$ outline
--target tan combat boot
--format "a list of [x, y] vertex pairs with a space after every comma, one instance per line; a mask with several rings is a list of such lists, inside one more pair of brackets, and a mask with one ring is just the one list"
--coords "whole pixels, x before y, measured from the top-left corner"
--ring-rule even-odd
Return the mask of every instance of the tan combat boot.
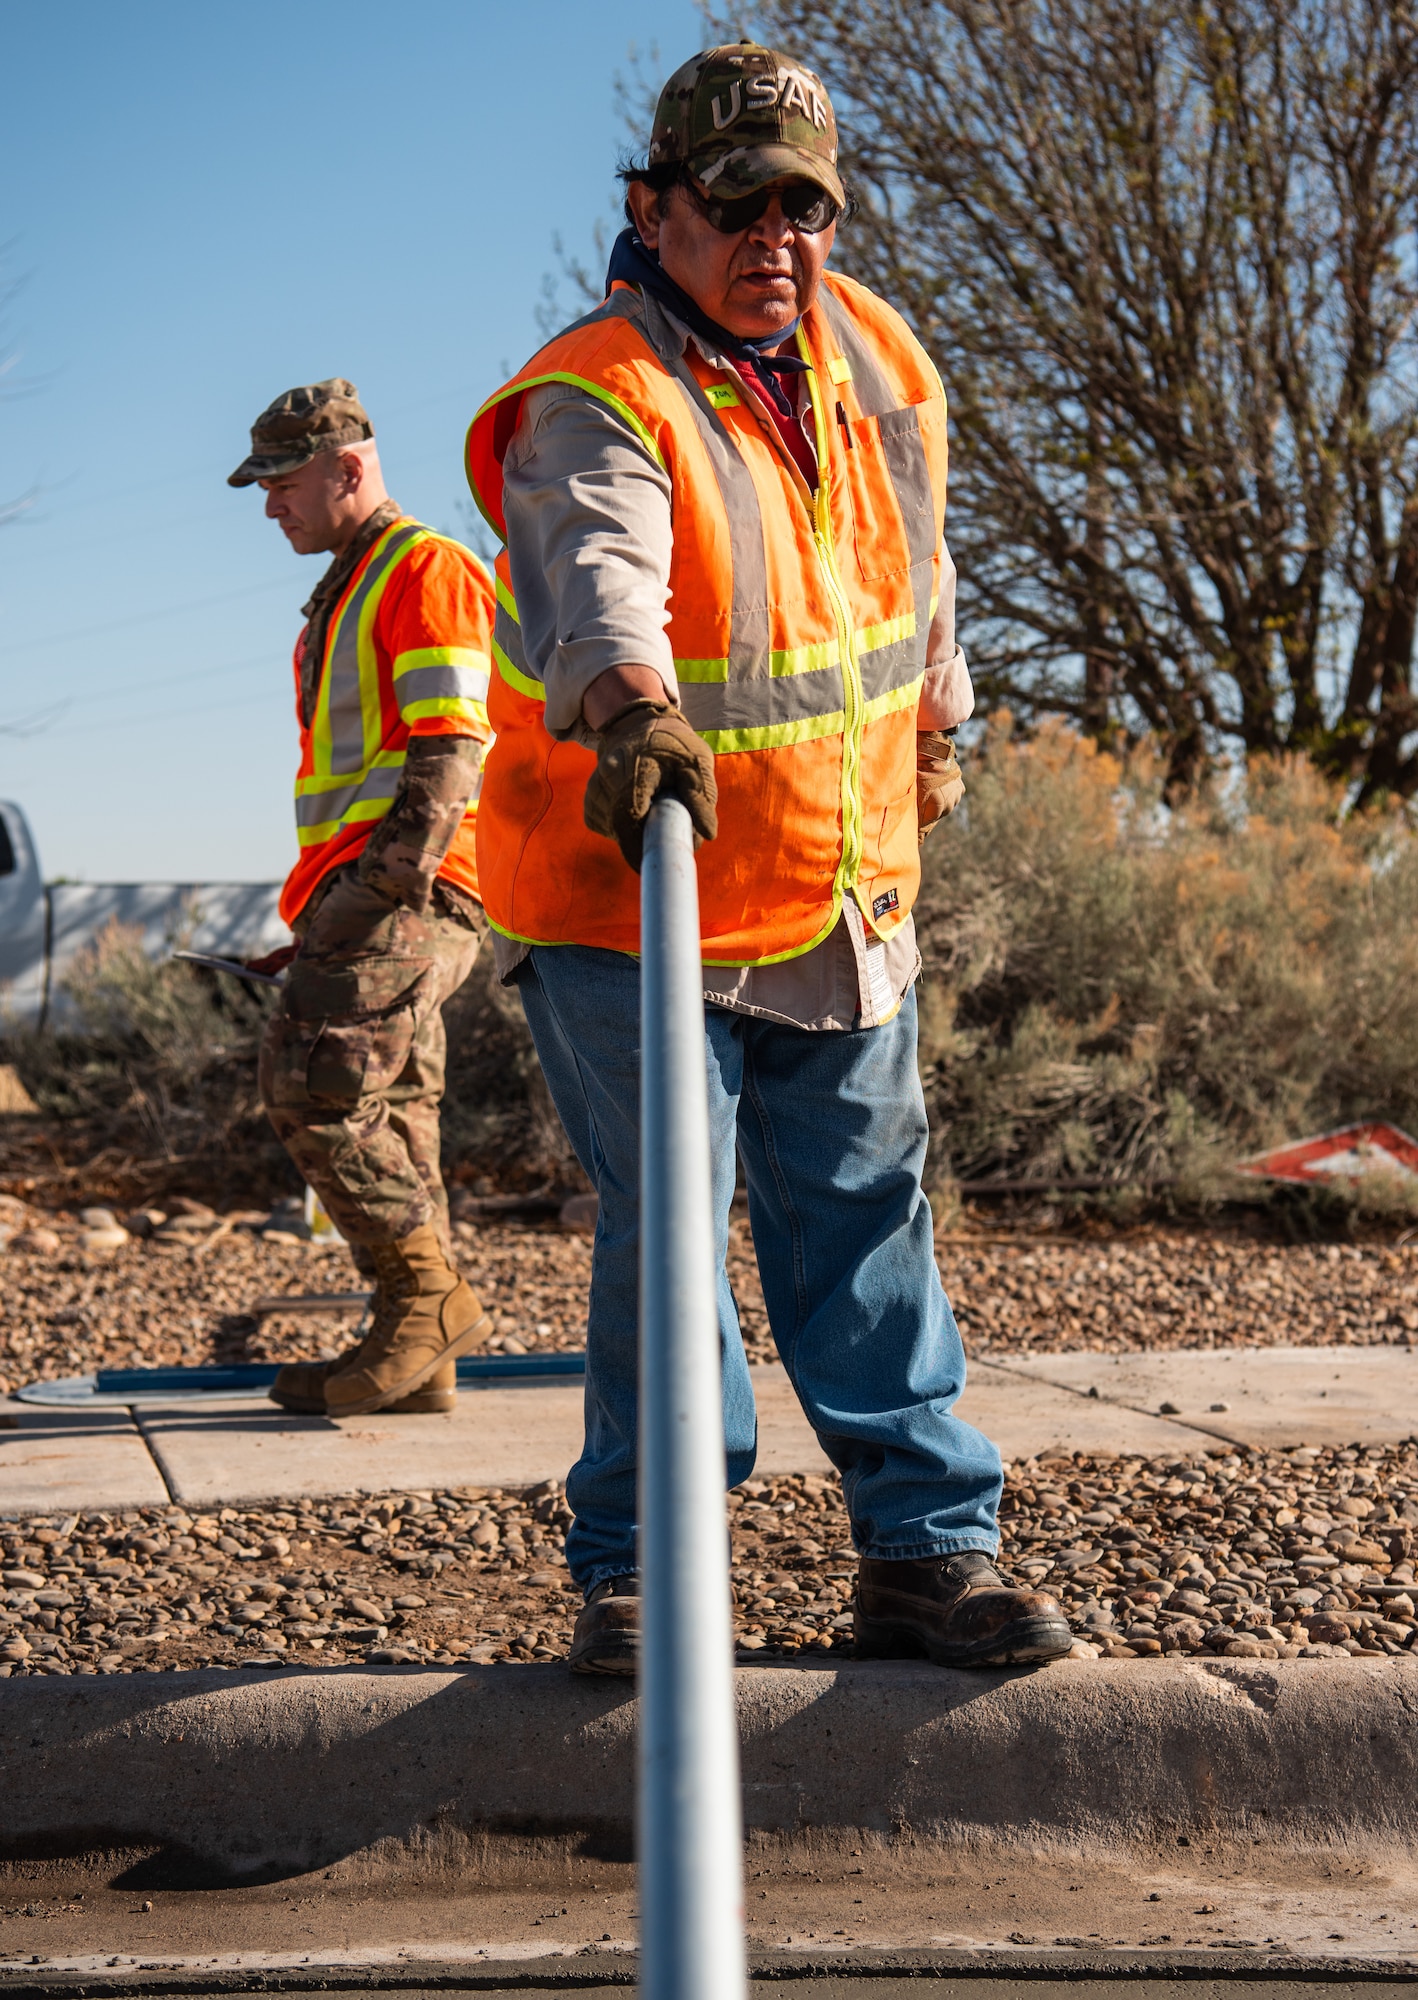
[[492, 1331], [491, 1321], [476, 1294], [452, 1267], [432, 1225], [425, 1224], [400, 1241], [368, 1247], [375, 1261], [384, 1308], [351, 1365], [335, 1368], [325, 1379], [325, 1409], [330, 1416], [353, 1416], [394, 1409], [408, 1398], [440, 1382], [459, 1357], [482, 1345]]
[[[331, 1375], [359, 1364], [371, 1335], [345, 1354], [328, 1361], [313, 1363], [296, 1363], [283, 1365], [268, 1392], [269, 1398], [287, 1410], [302, 1414], [329, 1415], [325, 1386]], [[448, 1413], [456, 1408], [456, 1360], [442, 1364], [420, 1389], [385, 1408], [387, 1414], [419, 1414]]]

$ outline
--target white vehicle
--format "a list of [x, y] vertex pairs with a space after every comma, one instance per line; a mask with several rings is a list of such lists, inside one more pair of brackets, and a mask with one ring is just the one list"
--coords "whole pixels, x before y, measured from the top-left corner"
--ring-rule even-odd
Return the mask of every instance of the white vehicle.
[[20, 807], [0, 800], [0, 1025], [42, 1026], [63, 1018], [63, 979], [76, 954], [94, 942], [111, 921], [141, 932], [144, 950], [155, 960], [168, 956], [177, 941], [191, 950], [234, 959], [255, 958], [290, 944], [292, 935], [278, 914], [279, 883], [43, 883], [35, 841]]

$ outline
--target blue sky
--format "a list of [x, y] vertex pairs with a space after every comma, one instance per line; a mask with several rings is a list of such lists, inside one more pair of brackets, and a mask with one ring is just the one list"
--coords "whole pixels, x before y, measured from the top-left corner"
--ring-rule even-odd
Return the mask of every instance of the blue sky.
[[534, 314], [557, 234], [582, 254], [612, 203], [615, 156], [625, 141], [613, 80], [658, 43], [665, 73], [705, 41], [693, 6], [634, 0], [375, 7], [366, 0], [249, 0], [235, 9], [138, 1], [129, 6], [51, 4], [6, 12], [6, 113], [0, 124], [0, 231], [9, 276], [24, 281], [0, 334], [0, 352], [15, 357], [0, 402], [0, 503], [31, 493], [34, 503], [0, 534], [0, 795], [21, 802], [36, 832], [45, 873], [91, 880], [275, 880], [292, 861], [290, 647], [323, 559], [293, 557], [252, 491], [226, 487], [258, 410], [290, 385], [342, 373], [355, 380], [375, 422], [391, 492], [431, 525], [460, 532], [462, 430], [479, 400], [539, 344]]

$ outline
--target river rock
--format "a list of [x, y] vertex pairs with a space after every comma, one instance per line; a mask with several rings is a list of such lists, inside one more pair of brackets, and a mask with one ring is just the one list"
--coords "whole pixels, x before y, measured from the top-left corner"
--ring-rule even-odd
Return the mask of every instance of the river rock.
[[79, 1240], [81, 1250], [92, 1255], [109, 1255], [125, 1247], [131, 1240], [126, 1230], [116, 1225], [110, 1228], [93, 1227], [84, 1230]]
[[62, 1248], [62, 1239], [55, 1230], [42, 1226], [33, 1226], [20, 1231], [11, 1238], [8, 1246], [11, 1250], [47, 1257], [58, 1255]]

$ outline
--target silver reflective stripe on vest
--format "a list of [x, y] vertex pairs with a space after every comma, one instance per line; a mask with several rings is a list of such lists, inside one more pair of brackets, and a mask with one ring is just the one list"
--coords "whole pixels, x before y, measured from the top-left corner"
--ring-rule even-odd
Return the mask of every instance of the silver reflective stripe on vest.
[[530, 670], [525, 653], [518, 621], [502, 602], [500, 585], [493, 629], [494, 657], [500, 656], [512, 670], [517, 678], [512, 684], [521, 686], [521, 692], [534, 694], [534, 698], [544, 699], [543, 685]]
[[[377, 741], [366, 745], [364, 700], [360, 674], [359, 635], [362, 611], [390, 568], [400, 559], [412, 542], [428, 532], [416, 522], [394, 531], [376, 558], [370, 561], [338, 619], [325, 660], [321, 701], [328, 719], [330, 772], [335, 773], [360, 773], [379, 746]], [[377, 689], [372, 694], [377, 715]], [[335, 815], [321, 814], [322, 820]]]
[[[706, 681], [681, 678], [680, 701], [687, 720], [723, 754], [758, 746], [752, 741], [725, 740], [747, 733], [818, 721], [839, 728], [843, 725], [845, 696], [840, 660], [811, 671], [774, 675], [771, 653], [766, 552], [758, 490], [737, 445], [689, 364], [679, 337], [666, 327], [657, 301], [645, 301], [647, 335], [680, 388], [716, 479], [730, 534], [730, 628], [726, 678]], [[823, 638], [835, 654], [835, 638]]]
[[[728, 679], [766, 681], [771, 675], [766, 554], [758, 493], [748, 467], [681, 350], [665, 359], [683, 394], [715, 475], [729, 525], [732, 574]], [[839, 673], [839, 693], [833, 707], [841, 707]]]
[[[403, 778], [404, 757], [400, 754], [397, 763], [373, 768], [359, 781], [317, 790], [304, 790], [295, 800], [297, 827], [305, 830], [338, 823], [348, 818], [357, 803], [383, 801], [386, 807], [396, 794]], [[309, 785], [316, 781], [308, 779], [304, 782]]]
[[916, 618], [917, 673], [924, 667], [934, 563], [944, 526], [937, 518], [930, 473], [915, 407], [899, 405], [897, 393], [846, 310], [824, 284], [817, 301], [845, 359], [851, 365], [853, 390], [864, 417], [876, 418], [883, 452], [901, 513], [909, 553]]
[[490, 675], [485, 667], [471, 667], [444, 663], [439, 665], [406, 669], [396, 678], [395, 687], [400, 707], [405, 710], [417, 703], [433, 700], [475, 702], [486, 702]]
[[923, 671], [923, 647], [914, 634], [871, 649], [858, 648], [858, 663], [864, 698], [870, 702], [919, 678]]
[[[680, 701], [685, 716], [697, 732], [708, 737], [720, 732], [749, 730], [834, 716], [840, 728], [844, 709], [843, 685], [840, 664], [827, 669], [768, 679], [680, 684]], [[716, 749], [735, 747], [715, 744]]]

